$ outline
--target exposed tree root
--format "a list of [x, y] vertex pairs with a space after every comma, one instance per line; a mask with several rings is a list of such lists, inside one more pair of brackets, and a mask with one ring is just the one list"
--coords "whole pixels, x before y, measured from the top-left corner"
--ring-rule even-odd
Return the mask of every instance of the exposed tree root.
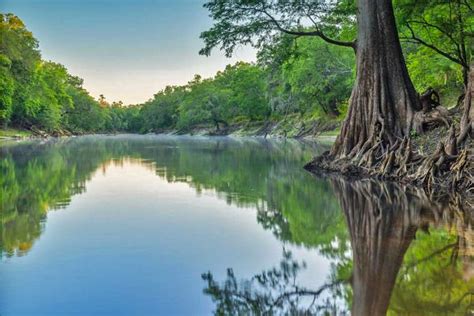
[[449, 127], [451, 123], [451, 120], [449, 116], [449, 111], [445, 108], [441, 106], [437, 106], [437, 107], [427, 112], [423, 111], [416, 112], [414, 118], [414, 128], [417, 133], [420, 134], [426, 131], [440, 126], [444, 126]]
[[409, 136], [387, 143], [383, 128], [365, 143], [347, 156], [337, 157], [328, 152], [316, 158], [305, 167], [309, 170], [340, 173], [349, 177], [372, 177], [397, 181], [403, 183], [410, 183], [423, 188], [430, 194], [437, 192], [459, 192], [474, 197], [474, 155], [473, 140], [474, 108], [472, 104], [473, 84], [470, 84], [464, 99], [464, 112], [459, 129], [454, 125], [448, 111], [436, 102], [431, 108], [429, 101], [421, 99], [423, 110], [415, 113], [414, 124], [422, 133], [441, 126], [449, 127], [447, 134], [444, 139], [440, 139], [435, 149], [430, 152], [426, 153], [413, 146], [413, 137]]
[[420, 185], [430, 193], [439, 190], [446, 192], [464, 192], [474, 196], [474, 153], [466, 147], [459, 151], [455, 141], [453, 146], [453, 135], [451, 131], [447, 141], [439, 143], [435, 151], [427, 155], [421, 155], [412, 148], [412, 140], [408, 137], [388, 149], [378, 142], [364, 153], [354, 158], [334, 159], [328, 152], [316, 158], [305, 167], [312, 172], [319, 169], [331, 172], [336, 172], [351, 177], [373, 177]]

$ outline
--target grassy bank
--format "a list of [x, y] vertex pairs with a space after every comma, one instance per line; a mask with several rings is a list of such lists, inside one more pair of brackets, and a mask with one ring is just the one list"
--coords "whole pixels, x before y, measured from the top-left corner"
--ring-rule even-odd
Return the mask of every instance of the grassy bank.
[[12, 139], [17, 138], [19, 139], [32, 137], [33, 135], [31, 131], [27, 130], [10, 128], [6, 128], [8, 129], [0, 129], [0, 139]]

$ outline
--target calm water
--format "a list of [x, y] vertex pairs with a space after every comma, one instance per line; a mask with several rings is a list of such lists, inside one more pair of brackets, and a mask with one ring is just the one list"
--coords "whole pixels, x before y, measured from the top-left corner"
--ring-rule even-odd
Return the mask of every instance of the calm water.
[[436, 203], [420, 192], [392, 184], [369, 181], [346, 182], [340, 179], [319, 179], [301, 169], [311, 156], [327, 149], [321, 145], [291, 141], [268, 141], [257, 139], [197, 138], [142, 136], [102, 136], [0, 146], [1, 194], [0, 258], [0, 315], [207, 315], [217, 311], [227, 314], [325, 314], [377, 315], [386, 313], [408, 315], [464, 315], [473, 313], [474, 267], [474, 238], [470, 210], [463, 210], [452, 203]]

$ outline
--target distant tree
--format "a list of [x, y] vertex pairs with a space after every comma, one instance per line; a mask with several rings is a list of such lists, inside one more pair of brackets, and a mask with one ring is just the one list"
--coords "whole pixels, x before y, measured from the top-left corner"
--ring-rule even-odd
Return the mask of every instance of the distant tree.
[[143, 132], [148, 132], [157, 131], [161, 129], [172, 128], [176, 125], [178, 118], [178, 108], [181, 103], [185, 91], [184, 87], [167, 86], [166, 88], [154, 95], [154, 98], [144, 103], [140, 110], [140, 115], [142, 123], [140, 130]]
[[10, 120], [13, 110], [13, 100], [15, 89], [15, 82], [10, 71], [11, 65], [11, 61], [4, 55], [0, 55], [0, 126], [6, 126]]
[[35, 125], [50, 131], [58, 129], [61, 125], [63, 115], [68, 111], [74, 107], [70, 96], [67, 92], [68, 80], [68, 74], [66, 69], [62, 65], [50, 62], [42, 62], [38, 67], [34, 74], [32, 82], [28, 87], [28, 94], [25, 98], [24, 104], [25, 110], [24, 117], [31, 125]]
[[72, 98], [74, 108], [66, 114], [67, 128], [73, 131], [82, 132], [97, 132], [104, 129], [105, 119], [105, 113], [98, 103], [86, 90], [73, 87], [69, 87], [68, 93]]
[[27, 123], [23, 116], [30, 110], [25, 107], [25, 102], [29, 92], [29, 88], [33, 80], [33, 75], [42, 59], [38, 47], [38, 42], [26, 28], [22, 21], [16, 16], [12, 14], [4, 14], [0, 13], [0, 71], [2, 75], [0, 78], [0, 123], [3, 125], [7, 124], [11, 119], [16, 120], [19, 124]]
[[227, 119], [231, 118], [230, 113], [248, 118], [251, 120], [261, 119], [269, 115], [270, 111], [267, 100], [265, 96], [266, 84], [264, 71], [256, 65], [242, 62], [239, 62], [234, 65], [228, 65], [223, 72], [218, 72], [214, 79], [215, 83], [216, 89], [223, 93], [222, 102], [223, 111], [230, 111]]
[[99, 105], [103, 108], [108, 107], [109, 105], [109, 104], [106, 100], [105, 96], [102, 94], [100, 94], [98, 99]]

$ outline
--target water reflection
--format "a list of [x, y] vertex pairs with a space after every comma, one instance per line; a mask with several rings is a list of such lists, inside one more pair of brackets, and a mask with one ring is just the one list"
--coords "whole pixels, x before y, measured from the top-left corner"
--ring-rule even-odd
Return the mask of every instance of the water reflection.
[[[341, 243], [328, 242], [321, 253], [330, 253], [334, 261], [333, 268], [326, 284], [316, 289], [308, 289], [295, 283], [298, 272], [305, 266], [285, 254], [280, 266], [261, 273], [248, 280], [239, 280], [230, 268], [226, 279], [222, 284], [215, 280], [211, 272], [202, 275], [208, 286], [203, 291], [214, 299], [217, 314], [255, 313], [260, 314], [319, 314], [325, 312], [332, 314], [372, 315], [384, 315], [388, 313], [408, 315], [457, 315], [472, 314], [474, 310], [472, 302], [474, 292], [473, 263], [473, 239], [471, 209], [464, 208], [459, 197], [436, 202], [425, 195], [423, 191], [394, 184], [374, 181], [347, 181], [340, 179], [330, 179], [331, 183], [344, 215], [348, 231], [352, 253], [349, 257], [340, 248]], [[320, 231], [307, 227], [306, 236], [318, 235]]]
[[[213, 190], [218, 197], [240, 207], [251, 207], [259, 209], [258, 216], [263, 224], [284, 240], [294, 240], [299, 243], [306, 242], [305, 236], [297, 236], [298, 230], [290, 230], [289, 221], [299, 220], [299, 215], [295, 214], [285, 217], [289, 210], [298, 210], [303, 214], [314, 202], [316, 194], [324, 196], [324, 200], [335, 212], [336, 208], [327, 183], [321, 180], [316, 186], [313, 179], [299, 167], [316, 152], [325, 149], [312, 143], [302, 143], [294, 141], [270, 141], [258, 138], [242, 140], [219, 138], [154, 137], [119, 136], [115, 137], [85, 137], [52, 141], [45, 143], [34, 142], [27, 144], [0, 146], [0, 203], [1, 209], [0, 256], [26, 255], [42, 232], [47, 212], [66, 207], [72, 196], [86, 192], [86, 184], [96, 172], [105, 172], [109, 164], [120, 164], [125, 159], [131, 159], [154, 170], [156, 175], [170, 182], [185, 182], [199, 194], [206, 190]], [[325, 216], [332, 220], [339, 220], [322, 210], [318, 215]], [[312, 218], [312, 223], [317, 223], [318, 218]], [[334, 226], [327, 225], [328, 230]]]
[[387, 313], [402, 314], [466, 314], [474, 311], [471, 301], [474, 288], [472, 209], [465, 207], [459, 198], [433, 198], [416, 189], [374, 181], [347, 181], [340, 179], [316, 179], [301, 168], [311, 156], [326, 149], [312, 143], [255, 139], [140, 137], [121, 136], [117, 137], [84, 137], [44, 143], [34, 143], [0, 147], [0, 197], [1, 201], [0, 256], [7, 257], [27, 255], [44, 230], [48, 212], [67, 207], [73, 196], [86, 192], [88, 183], [95, 173], [106, 173], [108, 168], [128, 162], [138, 163], [168, 182], [182, 182], [193, 188], [197, 194], [210, 194], [238, 207], [256, 209], [258, 223], [282, 241], [283, 246], [290, 244], [310, 249], [331, 261], [326, 284], [315, 288], [301, 285], [298, 277], [305, 268], [305, 264], [285, 250], [280, 265], [263, 272], [255, 271], [255, 278], [241, 280], [237, 271], [229, 270], [224, 281], [212, 275], [220, 271], [211, 271], [203, 275], [206, 295], [214, 300], [216, 312], [227, 314], [319, 314], [325, 312], [333, 314], [380, 315]]
[[324, 291], [334, 290], [349, 280], [334, 280], [316, 289], [312, 289], [301, 286], [296, 282], [299, 272], [305, 268], [305, 263], [294, 259], [291, 252], [283, 251], [283, 257], [279, 266], [260, 273], [247, 280], [238, 280], [232, 268], [227, 270], [227, 279], [220, 285], [211, 272], [203, 273], [202, 278], [207, 283], [204, 293], [211, 296], [216, 305], [215, 314], [220, 315], [308, 315], [318, 312], [328, 312], [332, 314], [340, 314], [335, 295], [331, 299]]

